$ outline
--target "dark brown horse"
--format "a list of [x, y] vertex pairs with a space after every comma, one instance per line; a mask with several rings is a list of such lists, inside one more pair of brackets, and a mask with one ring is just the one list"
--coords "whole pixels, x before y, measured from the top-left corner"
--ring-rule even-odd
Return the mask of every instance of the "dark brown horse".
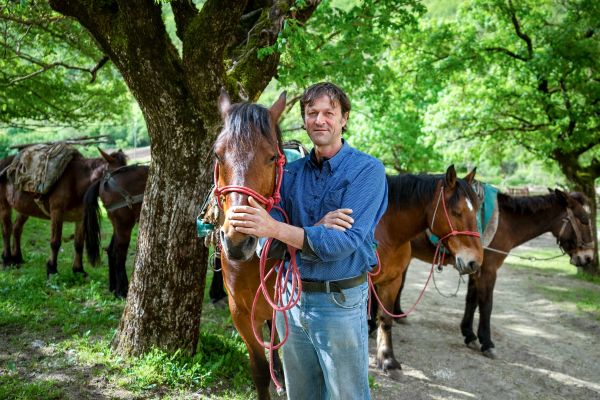
[[[377, 293], [385, 309], [393, 311], [396, 296], [402, 284], [404, 272], [411, 257], [410, 240], [421, 232], [428, 228], [441, 238], [453, 231], [470, 232], [477, 232], [476, 212], [478, 201], [477, 196], [469, 184], [474, 179], [475, 171], [467, 175], [464, 180], [457, 179], [455, 168], [451, 165], [444, 175], [400, 175], [388, 178], [388, 209], [377, 226], [375, 233], [381, 264], [381, 272], [373, 277]], [[444, 245], [457, 258], [457, 268], [460, 273], [473, 273], [477, 271], [483, 259], [483, 251], [479, 237], [466, 234], [459, 234], [444, 239]], [[395, 359], [391, 338], [392, 317], [379, 310], [378, 322], [376, 362], [378, 367], [385, 371], [400, 368], [400, 363]]]
[[98, 196], [102, 200], [113, 228], [113, 234], [107, 251], [109, 268], [109, 290], [119, 297], [126, 297], [128, 290], [128, 280], [125, 265], [133, 227], [139, 220], [142, 201], [149, 170], [148, 166], [132, 165], [119, 168], [105, 173], [102, 178], [92, 184], [85, 194], [84, 199], [85, 208], [84, 227], [86, 248], [89, 260], [93, 265], [97, 264], [100, 258], [100, 245], [101, 241], [100, 228], [100, 219], [101, 215], [98, 204]]
[[[4, 244], [3, 261], [5, 265], [23, 263], [20, 242], [23, 226], [30, 216], [51, 220], [51, 255], [46, 266], [48, 275], [57, 273], [57, 258], [61, 243], [63, 221], [74, 222], [76, 226], [74, 239], [75, 255], [72, 268], [74, 272], [85, 274], [82, 257], [84, 241], [83, 220], [83, 195], [92, 182], [103, 174], [106, 169], [122, 167], [126, 162], [126, 156], [120, 151], [113, 153], [109, 155], [100, 150], [102, 158], [86, 159], [78, 152], [67, 165], [63, 174], [48, 192], [37, 199], [35, 195], [29, 192], [16, 190], [10, 180], [4, 176], [0, 177], [0, 215], [2, 219]], [[0, 170], [12, 163], [12, 156], [0, 162]], [[13, 207], [18, 213], [13, 227], [11, 215]], [[11, 248], [11, 230], [13, 236], [13, 240]]]
[[[493, 302], [493, 292], [497, 273], [508, 253], [514, 248], [546, 232], [552, 232], [563, 251], [570, 255], [572, 264], [580, 266], [587, 264], [592, 260], [593, 252], [590, 218], [585, 209], [585, 196], [580, 193], [569, 194], [555, 189], [550, 195], [526, 197], [512, 197], [502, 193], [498, 193], [499, 219], [496, 234], [484, 253], [484, 257], [480, 272], [469, 276], [465, 310], [461, 328], [465, 343], [470, 348], [478, 348], [477, 341], [479, 340], [483, 354], [494, 359], [496, 355], [491, 337], [491, 317]], [[425, 234], [421, 234], [411, 242], [413, 256], [429, 263], [433, 257], [435, 247], [430, 243]], [[480, 316], [477, 336], [473, 330], [473, 320], [475, 311], [478, 307]], [[447, 262], [454, 263], [453, 257], [448, 257]]]
[[[219, 102], [225, 126], [218, 136], [214, 146], [214, 150], [218, 169], [215, 178], [217, 187], [221, 188], [232, 185], [248, 188], [267, 198], [274, 194], [277, 175], [276, 170], [278, 156], [282, 153], [280, 133], [277, 123], [285, 106], [285, 94], [280, 97], [269, 110], [256, 104], [244, 103], [231, 105], [227, 95], [222, 93]], [[271, 380], [265, 350], [253, 335], [253, 326], [258, 332], [272, 317], [272, 309], [261, 296], [255, 310], [254, 319], [251, 319], [252, 304], [260, 283], [259, 270], [259, 261], [255, 253], [258, 238], [238, 233], [229, 223], [227, 211], [233, 206], [248, 205], [248, 195], [233, 191], [221, 196], [220, 200], [223, 210], [223, 219], [220, 230], [220, 236], [223, 249], [221, 256], [223, 278], [229, 294], [228, 301], [233, 323], [244, 341], [248, 350], [252, 375], [259, 399], [270, 399], [269, 386]], [[274, 275], [265, 285], [272, 293], [275, 282]]]

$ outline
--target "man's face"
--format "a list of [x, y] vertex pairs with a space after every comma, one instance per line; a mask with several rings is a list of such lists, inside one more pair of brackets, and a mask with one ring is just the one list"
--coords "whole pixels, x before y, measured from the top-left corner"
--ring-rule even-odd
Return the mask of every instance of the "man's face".
[[328, 146], [333, 145], [341, 141], [342, 128], [346, 125], [348, 114], [342, 115], [341, 107], [338, 101], [332, 103], [329, 96], [325, 95], [318, 98], [310, 105], [306, 105], [305, 110], [304, 126], [311, 140], [315, 146]]

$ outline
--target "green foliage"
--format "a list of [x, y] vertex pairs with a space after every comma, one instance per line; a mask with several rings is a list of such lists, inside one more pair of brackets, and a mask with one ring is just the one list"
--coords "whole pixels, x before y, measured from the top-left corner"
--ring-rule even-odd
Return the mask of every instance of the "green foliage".
[[57, 400], [65, 398], [65, 390], [58, 387], [59, 386], [59, 382], [55, 380], [43, 380], [32, 382], [13, 375], [4, 375], [0, 374], [0, 398], [4, 399], [21, 400]]
[[9, 2], [0, 7], [0, 25], [3, 33], [0, 38], [1, 55], [0, 62], [0, 124], [36, 127], [50, 124], [59, 125], [80, 125], [114, 118], [126, 110], [127, 104], [126, 88], [120, 76], [110, 63], [97, 70], [94, 83], [92, 71], [104, 57], [83, 27], [72, 20], [54, 13], [45, 2], [33, 1], [24, 3]]

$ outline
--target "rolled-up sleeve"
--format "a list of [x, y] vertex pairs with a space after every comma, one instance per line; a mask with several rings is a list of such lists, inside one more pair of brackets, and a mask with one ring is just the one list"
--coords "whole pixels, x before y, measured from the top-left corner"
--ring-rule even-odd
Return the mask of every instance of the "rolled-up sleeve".
[[314, 254], [307, 255], [311, 261], [321, 260], [326, 262], [342, 260], [349, 256], [363, 243], [368, 235], [373, 232], [375, 227], [387, 208], [387, 183], [384, 166], [380, 162], [374, 161], [365, 166], [349, 183], [343, 195], [340, 208], [348, 208], [352, 209], [351, 217], [355, 220], [351, 228], [344, 231], [328, 228], [322, 225], [304, 227], [306, 238]]

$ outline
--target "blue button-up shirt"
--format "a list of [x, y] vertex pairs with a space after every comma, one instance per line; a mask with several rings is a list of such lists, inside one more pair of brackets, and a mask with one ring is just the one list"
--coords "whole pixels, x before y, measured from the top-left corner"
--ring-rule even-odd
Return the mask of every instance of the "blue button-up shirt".
[[[387, 206], [387, 183], [384, 166], [375, 158], [351, 147], [344, 141], [341, 150], [330, 159], [324, 160], [322, 165], [317, 165], [313, 149], [309, 155], [285, 166], [281, 190], [282, 200], [280, 205], [288, 214], [291, 224], [305, 229], [305, 237], [313, 251], [309, 254], [297, 253], [297, 262], [303, 280], [325, 281], [352, 278], [372, 269], [377, 262], [374, 250], [374, 231]], [[349, 208], [353, 210], [351, 216], [354, 220], [352, 227], [344, 232], [320, 225], [314, 226], [326, 213], [341, 208]], [[273, 209], [270, 214], [282, 222], [281, 213]]]

